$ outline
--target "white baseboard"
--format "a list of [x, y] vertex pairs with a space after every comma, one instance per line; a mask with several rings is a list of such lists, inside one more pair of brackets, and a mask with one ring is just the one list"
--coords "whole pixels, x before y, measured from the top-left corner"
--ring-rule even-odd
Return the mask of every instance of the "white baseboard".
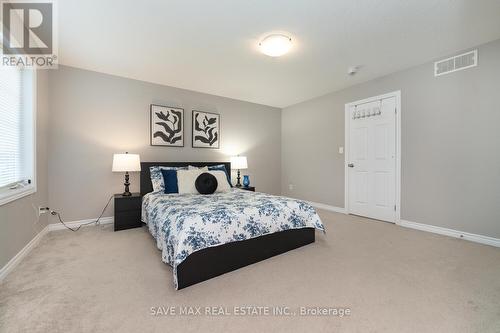
[[0, 282], [30, 253], [32, 249], [36, 247], [43, 238], [49, 231], [49, 227], [47, 225], [43, 230], [38, 233], [28, 244], [24, 247], [5, 265], [0, 269]]
[[419, 230], [438, 234], [466, 240], [482, 244], [500, 247], [500, 239], [461, 231], [436, 226], [413, 222], [405, 220], [401, 220], [395, 224], [405, 227]]
[[[0, 270], [0, 282], [20, 263], [43, 238], [45, 236], [52, 231], [67, 229], [64, 225], [60, 223], [56, 223], [54, 224], [49, 224], [40, 232], [19, 252], [3, 267]], [[76, 228], [79, 226], [96, 220], [96, 218], [92, 219], [84, 220], [68, 222], [67, 221], [66, 225], [72, 228]], [[100, 224], [109, 224], [114, 222], [114, 217], [104, 217], [100, 219]], [[95, 224], [88, 224], [88, 226], [92, 226]]]
[[316, 208], [329, 211], [334, 212], [345, 214], [346, 214], [346, 212], [345, 208], [338, 207], [325, 204], [308, 201], [307, 201], [309, 204]]
[[[73, 228], [77, 228], [82, 225], [85, 226], [93, 226], [92, 222], [96, 221], [98, 219], [96, 218], [92, 219], [89, 219], [76, 221], [66, 222], [65, 223], [68, 227]], [[49, 224], [48, 226], [50, 231], [64, 230], [67, 229], [62, 223], [58, 222], [58, 223]], [[114, 222], [114, 217], [102, 217], [100, 220], [100, 224], [109, 224]]]

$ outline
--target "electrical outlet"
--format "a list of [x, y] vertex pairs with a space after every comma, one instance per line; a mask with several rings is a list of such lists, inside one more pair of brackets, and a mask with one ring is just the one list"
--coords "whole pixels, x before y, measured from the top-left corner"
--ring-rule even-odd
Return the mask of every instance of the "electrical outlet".
[[38, 209], [39, 216], [48, 212], [49, 212], [50, 208], [48, 207], [39, 206]]
[[341, 154], [345, 153], [344, 152], [344, 147], [339, 147], [338, 149], [338, 153]]
[[289, 190], [292, 191], [293, 191], [295, 187], [294, 184], [289, 184]]

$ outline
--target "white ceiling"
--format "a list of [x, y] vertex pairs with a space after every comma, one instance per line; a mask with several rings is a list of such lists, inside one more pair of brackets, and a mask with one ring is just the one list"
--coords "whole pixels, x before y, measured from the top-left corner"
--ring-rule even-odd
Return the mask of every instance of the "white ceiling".
[[[147, 0], [64, 0], [59, 2], [59, 58], [61, 64], [253, 102], [279, 107], [284, 107], [446, 55], [469, 47], [500, 38], [500, 0], [416, 0], [412, 1], [390, 0], [214, 0]], [[257, 43], [264, 33], [284, 30], [290, 33], [294, 41], [292, 52], [280, 58], [271, 58], [258, 52]], [[347, 75], [347, 66], [362, 64], [362, 69], [354, 78]]]

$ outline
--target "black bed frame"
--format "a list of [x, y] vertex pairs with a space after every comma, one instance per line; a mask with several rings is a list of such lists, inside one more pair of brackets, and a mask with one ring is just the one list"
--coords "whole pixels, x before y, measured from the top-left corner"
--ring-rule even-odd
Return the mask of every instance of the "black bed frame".
[[[302, 229], [293, 229], [265, 235], [251, 239], [226, 244], [201, 250], [189, 255], [177, 268], [178, 290], [237, 269], [272, 257], [314, 242], [315, 240], [315, 232], [314, 228], [304, 228]], [[149, 168], [152, 166], [159, 166], [180, 167], [190, 165], [200, 167], [224, 164], [229, 173], [231, 169], [230, 163], [226, 162], [141, 162], [140, 185], [141, 196], [152, 191], [152, 187]]]

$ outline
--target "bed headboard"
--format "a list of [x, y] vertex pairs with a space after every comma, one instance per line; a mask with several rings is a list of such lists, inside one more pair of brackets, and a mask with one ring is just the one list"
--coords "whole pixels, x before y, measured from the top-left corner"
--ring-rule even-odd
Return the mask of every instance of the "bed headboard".
[[145, 194], [153, 191], [152, 185], [150, 177], [150, 167], [155, 166], [178, 167], [186, 166], [191, 165], [196, 167], [211, 166], [223, 164], [226, 168], [229, 173], [231, 172], [231, 166], [230, 162], [141, 162], [140, 183], [140, 191], [141, 195], [145, 195]]

